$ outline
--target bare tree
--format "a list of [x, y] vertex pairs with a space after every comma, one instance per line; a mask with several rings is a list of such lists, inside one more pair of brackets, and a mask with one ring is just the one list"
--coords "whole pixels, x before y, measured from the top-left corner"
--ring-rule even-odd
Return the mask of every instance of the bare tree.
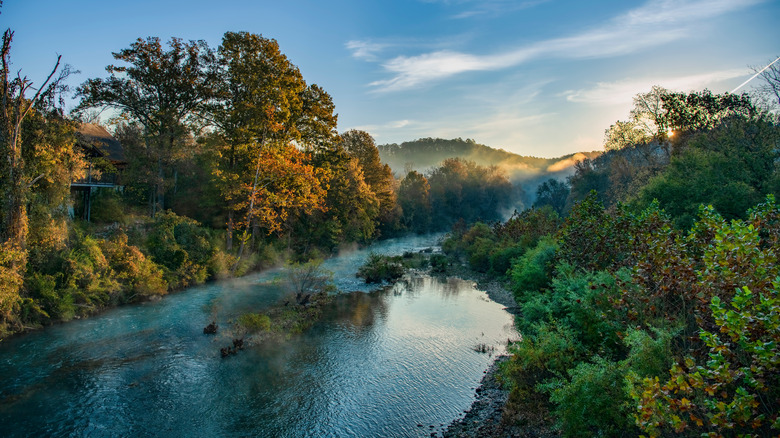
[[761, 84], [756, 86], [751, 94], [757, 104], [768, 111], [775, 112], [780, 111], [780, 63], [777, 59], [765, 68], [751, 67], [754, 72], [759, 73], [762, 80]]

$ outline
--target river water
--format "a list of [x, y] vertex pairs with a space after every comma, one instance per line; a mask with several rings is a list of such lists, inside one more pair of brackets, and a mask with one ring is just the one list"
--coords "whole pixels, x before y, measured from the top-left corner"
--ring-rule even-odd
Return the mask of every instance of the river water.
[[[289, 340], [256, 346], [222, 360], [218, 348], [230, 344], [229, 334], [203, 335], [202, 328], [215, 317], [222, 328], [241, 312], [261, 310], [277, 302], [285, 293], [278, 280], [284, 272], [272, 271], [196, 287], [152, 303], [122, 307], [85, 320], [75, 321], [7, 340], [0, 345], [0, 436], [157, 436], [192, 437], [247, 436], [270, 437], [422, 437], [441, 430], [471, 405], [480, 379], [494, 357], [475, 350], [480, 344], [494, 349], [493, 355], [501, 353], [508, 338], [517, 338], [511, 315], [468, 281], [413, 275], [391, 287], [372, 292], [353, 275], [370, 253], [362, 249], [326, 261], [324, 267], [333, 272], [336, 285], [343, 291], [362, 291], [339, 295], [310, 330]], [[369, 248], [373, 253], [394, 254], [419, 250], [435, 244], [437, 236], [389, 240]]]

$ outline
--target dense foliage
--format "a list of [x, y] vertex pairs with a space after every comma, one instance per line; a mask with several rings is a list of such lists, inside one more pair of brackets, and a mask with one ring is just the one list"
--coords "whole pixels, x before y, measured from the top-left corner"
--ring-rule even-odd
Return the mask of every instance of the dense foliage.
[[[570, 180], [571, 191], [562, 222], [550, 207], [528, 210], [493, 228], [483, 224], [453, 233], [444, 248], [467, 259], [473, 269], [503, 277], [514, 293], [519, 309], [517, 325], [524, 338], [510, 347], [513, 355], [503, 368], [503, 380], [511, 390], [503, 420], [543, 421], [551, 416], [564, 436], [775, 436], [780, 430], [780, 317], [778, 312], [780, 209], [776, 203], [780, 131], [775, 116], [757, 111], [746, 96], [670, 93], [658, 88], [638, 98], [630, 129], [635, 133], [615, 132], [629, 127], [615, 125], [606, 133], [611, 150], [599, 158], [582, 163]], [[538, 205], [550, 205], [554, 187], [547, 186]], [[497, 262], [508, 259], [509, 267]]]

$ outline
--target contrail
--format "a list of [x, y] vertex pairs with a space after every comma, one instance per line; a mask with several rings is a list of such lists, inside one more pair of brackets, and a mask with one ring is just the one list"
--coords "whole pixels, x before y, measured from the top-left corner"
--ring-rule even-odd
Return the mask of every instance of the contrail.
[[754, 75], [731, 91], [732, 95], [734, 93], [748, 83], [755, 78], [780, 59], [780, 57], [779, 57], [766, 66], [755, 74]]

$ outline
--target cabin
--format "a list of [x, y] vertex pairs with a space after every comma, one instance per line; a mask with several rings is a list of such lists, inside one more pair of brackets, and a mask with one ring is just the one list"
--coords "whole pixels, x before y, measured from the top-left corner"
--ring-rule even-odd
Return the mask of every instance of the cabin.
[[97, 124], [83, 123], [78, 128], [76, 134], [76, 144], [83, 149], [88, 162], [87, 174], [85, 178], [71, 182], [71, 190], [73, 194], [73, 198], [77, 205], [72, 213], [75, 217], [77, 214], [85, 220], [89, 222], [91, 214], [91, 199], [96, 191], [102, 189], [122, 190], [121, 174], [127, 163], [122, 146], [105, 128]]

